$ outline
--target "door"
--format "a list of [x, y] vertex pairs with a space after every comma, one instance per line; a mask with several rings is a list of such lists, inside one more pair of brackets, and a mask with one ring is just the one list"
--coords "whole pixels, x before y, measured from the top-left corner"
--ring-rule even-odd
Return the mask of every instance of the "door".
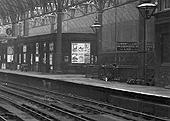
[[161, 53], [162, 51], [161, 55], [161, 59], [162, 63], [170, 63], [170, 45], [169, 34], [164, 34], [163, 36], [162, 34], [162, 39], [161, 50], [162, 48]]

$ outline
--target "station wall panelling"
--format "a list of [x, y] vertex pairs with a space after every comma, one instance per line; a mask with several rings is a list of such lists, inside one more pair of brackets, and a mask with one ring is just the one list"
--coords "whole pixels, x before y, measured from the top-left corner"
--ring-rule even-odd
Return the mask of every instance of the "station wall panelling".
[[[40, 35], [36, 36], [19, 38], [15, 40], [14, 41], [13, 46], [14, 44], [15, 65], [14, 69], [21, 69], [23, 64], [23, 66], [27, 65], [28, 71], [36, 71], [48, 73], [49, 72], [53, 72], [54, 66], [55, 45], [55, 41], [57, 41], [57, 33], [52, 33], [54, 34]], [[63, 33], [62, 36], [62, 71], [65, 73], [84, 73], [86, 69], [82, 68], [88, 63], [72, 63], [71, 60], [71, 43], [80, 43], [80, 45], [82, 45], [81, 43], [90, 43], [90, 63], [87, 64], [89, 64], [93, 63], [91, 57], [95, 57], [93, 56], [96, 55], [96, 47], [95, 42], [96, 44], [96, 38], [95, 34], [87, 33]], [[8, 43], [1, 45], [1, 49], [8, 47]], [[3, 51], [0, 53], [2, 57], [7, 52]], [[3, 58], [3, 62], [7, 63], [8, 62], [4, 60]]]

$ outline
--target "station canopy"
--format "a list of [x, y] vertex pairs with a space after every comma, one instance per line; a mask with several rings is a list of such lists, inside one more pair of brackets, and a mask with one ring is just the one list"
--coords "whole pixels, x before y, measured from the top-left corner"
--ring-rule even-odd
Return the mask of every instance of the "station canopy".
[[90, 1], [88, 0], [0, 0], [0, 25], [4, 25], [21, 21], [27, 19], [39, 16], [50, 13], [57, 10], [58, 4], [58, 2], [61, 2], [61, 6], [65, 8], [81, 4]]
[[[115, 7], [116, 5], [128, 3], [134, 1], [138, 1], [136, 0], [0, 0], [0, 25], [7, 25], [13, 23], [17, 23], [20, 21], [37, 17], [40, 17], [44, 15], [56, 12], [58, 10], [59, 6], [60, 5], [62, 12], [66, 10], [71, 7], [76, 9], [80, 11], [79, 13], [83, 13], [81, 14], [84, 15], [89, 14], [89, 12], [93, 13], [100, 9], [100, 10], [107, 9], [110, 7]], [[69, 16], [74, 17], [72, 12]]]

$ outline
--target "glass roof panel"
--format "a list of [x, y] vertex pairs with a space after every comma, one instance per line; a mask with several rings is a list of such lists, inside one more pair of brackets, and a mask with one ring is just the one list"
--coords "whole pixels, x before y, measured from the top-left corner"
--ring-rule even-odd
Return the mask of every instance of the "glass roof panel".
[[2, 5], [2, 9], [3, 11], [7, 10], [8, 12], [8, 8], [6, 4], [4, 3], [0, 4]]
[[26, 0], [20, 0], [20, 2], [19, 2], [22, 6], [22, 7], [26, 9], [27, 7], [28, 9], [28, 1]]

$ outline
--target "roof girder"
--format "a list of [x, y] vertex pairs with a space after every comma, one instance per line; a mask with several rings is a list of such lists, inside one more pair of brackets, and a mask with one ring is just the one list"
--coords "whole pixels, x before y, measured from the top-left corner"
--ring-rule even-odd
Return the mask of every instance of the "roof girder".
[[[6, 11], [8, 12], [4, 12], [4, 11], [0, 13], [3, 16], [9, 16], [8, 14], [12, 14], [10, 16], [14, 16], [13, 20], [17, 20], [12, 22], [16, 22], [21, 20], [17, 19], [17, 16], [25, 16], [21, 19], [29, 19], [28, 15], [24, 15], [30, 13], [27, 11], [31, 11], [31, 13], [32, 13], [35, 7], [38, 6], [42, 6], [44, 11], [43, 10], [43, 15], [49, 13], [49, 11], [45, 11], [45, 10], [47, 7], [47, 3], [52, 2], [55, 4], [56, 10], [50, 11], [51, 12], [56, 12], [57, 8], [57, 4], [58, 0], [26, 0], [15, 0], [17, 1], [16, 5], [18, 6], [12, 5], [13, 4], [8, 5], [8, 9]], [[86, 2], [91, 2], [95, 4], [95, 8], [102, 10], [107, 9], [110, 7], [114, 7], [114, 6], [119, 3], [116, 3], [117, 1], [120, 2], [128, 3], [126, 2], [138, 1], [136, 0], [104, 0], [61, 0], [62, 8], [62, 10], [67, 9], [70, 7], [74, 6], [78, 6], [81, 5]], [[87, 8], [83, 8], [81, 11], [83, 14], [84, 15], [90, 12]], [[18, 10], [19, 11], [14, 11], [10, 10], [10, 6], [16, 7]], [[5, 0], [0, 0], [0, 4], [2, 3], [5, 4], [7, 3], [3, 1]], [[25, 7], [22, 6], [20, 2], [21, 2], [26, 5], [25, 6]], [[31, 18], [33, 17], [37, 17], [33, 14], [31, 14]], [[0, 7], [0, 9], [2, 9], [1, 6]], [[40, 16], [42, 15], [38, 15], [36, 16]], [[13, 15], [16, 14], [16, 16]], [[90, 11], [93, 12], [95, 11]], [[28, 2], [25, 2], [26, 1]], [[27, 6], [29, 7], [26, 7]], [[87, 10], [84, 10], [85, 9]]]

